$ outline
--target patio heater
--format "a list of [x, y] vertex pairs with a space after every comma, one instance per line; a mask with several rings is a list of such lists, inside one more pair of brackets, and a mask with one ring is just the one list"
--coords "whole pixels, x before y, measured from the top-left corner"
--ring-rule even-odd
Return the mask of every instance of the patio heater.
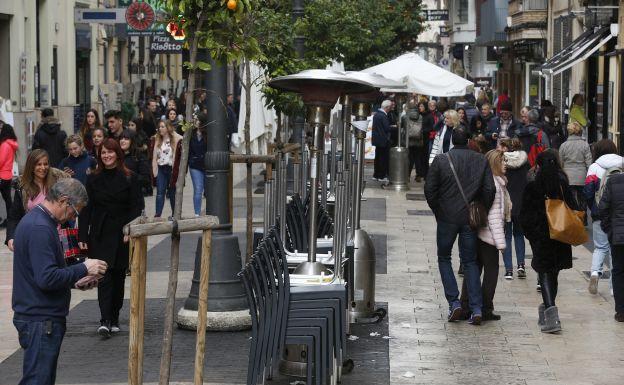
[[[409, 190], [409, 155], [407, 147], [407, 137], [403, 138], [402, 132], [401, 121], [402, 106], [405, 98], [397, 96], [396, 101], [397, 105], [399, 108], [399, 115], [397, 123], [398, 136], [398, 141], [397, 146], [390, 149], [389, 156], [389, 184], [385, 187], [398, 191], [404, 191]], [[405, 139], [405, 146], [402, 145], [402, 138]]]
[[344, 73], [330, 70], [306, 70], [296, 74], [276, 78], [269, 83], [271, 87], [282, 90], [300, 93], [302, 97], [307, 110], [306, 117], [306, 129], [312, 136], [312, 142], [308, 144], [309, 148], [310, 207], [308, 212], [309, 228], [308, 240], [309, 238], [308, 260], [298, 265], [293, 274], [314, 275], [319, 275], [327, 270], [324, 265], [316, 260], [316, 242], [318, 230], [317, 216], [318, 212], [319, 179], [325, 183], [325, 175], [320, 175], [322, 158], [324, 150], [324, 142], [325, 128], [329, 124], [331, 109], [336, 103], [341, 94], [348, 93], [356, 93], [369, 92], [374, 88], [369, 83], [349, 77]]

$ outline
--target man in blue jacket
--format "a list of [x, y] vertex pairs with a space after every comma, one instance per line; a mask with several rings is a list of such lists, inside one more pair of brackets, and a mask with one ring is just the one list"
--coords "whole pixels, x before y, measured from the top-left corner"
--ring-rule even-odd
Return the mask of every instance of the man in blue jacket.
[[77, 218], [78, 212], [87, 204], [87, 194], [85, 188], [77, 179], [60, 179], [48, 192], [46, 200], [29, 211], [22, 219], [16, 229], [14, 241], [13, 287], [12, 306], [14, 313], [13, 323], [18, 332], [20, 346], [24, 349], [23, 366], [23, 377], [19, 385], [46, 385], [55, 383], [57, 361], [66, 327], [65, 325], [71, 297], [70, 289], [74, 287], [84, 290], [97, 286], [98, 279], [103, 276], [107, 268], [106, 262], [94, 259], [88, 259], [83, 263], [67, 266], [64, 259], [64, 254], [57, 229], [57, 225]]
[[384, 100], [381, 105], [381, 108], [377, 111], [373, 117], [372, 128], [372, 145], [375, 146], [375, 155], [373, 180], [387, 181], [389, 169], [389, 153], [391, 145], [391, 128], [388, 114], [392, 107], [392, 102], [389, 100]]
[[489, 121], [485, 134], [490, 149], [496, 149], [499, 139], [509, 138], [513, 138], [518, 130], [522, 127], [522, 123], [513, 118], [512, 111], [512, 104], [508, 100], [500, 104], [500, 109], [497, 116]]

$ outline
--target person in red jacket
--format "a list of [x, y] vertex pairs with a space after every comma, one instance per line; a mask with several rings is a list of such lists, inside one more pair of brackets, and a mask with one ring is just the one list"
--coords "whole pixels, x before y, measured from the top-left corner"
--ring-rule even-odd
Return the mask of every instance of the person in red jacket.
[[[11, 191], [11, 184], [13, 176], [13, 166], [18, 146], [17, 139], [12, 126], [0, 120], [0, 192], [4, 201], [5, 201], [6, 210], [7, 214], [12, 204]], [[6, 219], [1, 222], [0, 226], [5, 227], [6, 225]]]

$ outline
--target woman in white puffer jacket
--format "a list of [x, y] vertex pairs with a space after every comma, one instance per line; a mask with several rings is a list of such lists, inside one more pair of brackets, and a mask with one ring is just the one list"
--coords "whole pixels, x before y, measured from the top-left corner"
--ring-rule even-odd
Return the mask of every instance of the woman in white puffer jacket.
[[[496, 190], [494, 202], [488, 214], [488, 225], [478, 231], [477, 252], [477, 261], [480, 269], [483, 273], [482, 287], [483, 303], [482, 308], [483, 320], [499, 320], [500, 316], [493, 313], [494, 308], [493, 301], [498, 280], [500, 252], [506, 249], [505, 224], [511, 221], [511, 201], [506, 187], [507, 181], [505, 177], [506, 166], [503, 152], [499, 150], [491, 150], [486, 154], [494, 179]], [[464, 284], [462, 288], [462, 305], [467, 305], [463, 308], [468, 310], [467, 291], [464, 279]]]

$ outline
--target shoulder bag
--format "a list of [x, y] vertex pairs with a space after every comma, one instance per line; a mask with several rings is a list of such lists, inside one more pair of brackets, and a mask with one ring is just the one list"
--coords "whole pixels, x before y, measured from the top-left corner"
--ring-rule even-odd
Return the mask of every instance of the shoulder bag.
[[485, 207], [482, 202], [476, 201], [468, 202], [467, 198], [462, 187], [451, 158], [448, 152], [446, 156], [449, 162], [450, 167], [454, 176], [456, 183], [468, 210], [469, 218], [469, 225], [473, 230], [477, 230], [486, 226], [487, 224], [487, 211]]
[[[546, 197], [545, 202], [545, 207], [549, 230], [549, 235], [551, 239], [574, 246], [578, 246], [587, 242], [589, 238], [586, 230], [583, 224], [585, 213], [581, 211], [573, 210], [566, 204], [565, 200], [561, 199], [554, 199]], [[562, 198], [564, 197], [562, 188]]]

